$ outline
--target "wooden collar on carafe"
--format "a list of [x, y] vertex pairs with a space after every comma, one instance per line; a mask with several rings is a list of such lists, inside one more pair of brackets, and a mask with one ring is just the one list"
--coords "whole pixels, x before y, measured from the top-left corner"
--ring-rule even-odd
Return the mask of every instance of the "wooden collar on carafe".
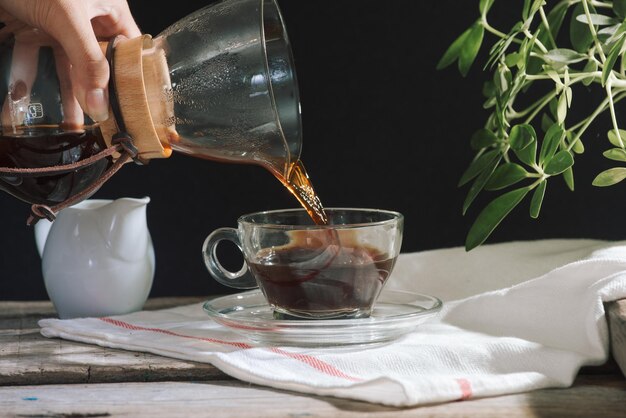
[[[173, 122], [174, 120], [173, 103], [168, 96], [171, 92], [171, 83], [164, 51], [155, 47], [150, 34], [131, 39], [116, 38], [112, 40], [113, 46], [111, 55], [110, 103], [117, 103], [118, 108], [109, 110], [109, 119], [100, 123], [100, 129], [107, 146], [111, 146], [114, 135], [120, 132], [126, 132], [131, 136], [142, 160], [148, 160], [154, 158], [168, 158], [172, 152], [168, 140], [175, 134]], [[101, 43], [102, 48], [106, 50], [109, 43]]]

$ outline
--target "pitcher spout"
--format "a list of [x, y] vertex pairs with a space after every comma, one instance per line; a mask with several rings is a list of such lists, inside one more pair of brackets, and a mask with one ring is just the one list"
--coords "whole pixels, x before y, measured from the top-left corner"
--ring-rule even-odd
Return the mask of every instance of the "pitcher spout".
[[151, 201], [149, 197], [139, 198], [122, 198], [115, 200], [108, 204], [97, 209], [98, 215], [98, 223], [102, 234], [108, 244], [110, 253], [121, 260], [134, 261], [140, 259], [145, 256], [150, 240], [147, 224], [146, 213], [147, 204]]

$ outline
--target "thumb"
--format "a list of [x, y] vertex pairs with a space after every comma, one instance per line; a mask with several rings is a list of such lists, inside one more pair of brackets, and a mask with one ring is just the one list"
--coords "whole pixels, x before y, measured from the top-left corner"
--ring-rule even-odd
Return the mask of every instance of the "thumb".
[[72, 86], [74, 93], [84, 112], [96, 121], [102, 121], [108, 119], [108, 95], [107, 88], [109, 77], [109, 68], [108, 63], [99, 45], [88, 16], [82, 2], [45, 2], [51, 5], [40, 21], [41, 27], [59, 43], [67, 55], [72, 66], [71, 73]]

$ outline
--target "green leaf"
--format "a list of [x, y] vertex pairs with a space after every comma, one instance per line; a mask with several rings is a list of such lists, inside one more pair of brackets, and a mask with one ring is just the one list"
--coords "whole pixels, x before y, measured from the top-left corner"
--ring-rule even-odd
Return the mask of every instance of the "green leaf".
[[532, 4], [529, 12], [529, 16], [531, 16], [538, 12], [538, 11], [545, 2], [545, 0], [534, 0]]
[[[556, 123], [546, 112], [542, 116], [541, 124], [541, 128], [544, 132], [548, 131], [550, 127]], [[555, 104], [557, 103], [555, 100]]]
[[506, 163], [498, 166], [485, 186], [485, 190], [499, 190], [515, 184], [528, 177], [528, 173], [521, 165], [514, 163]]
[[489, 58], [483, 68], [486, 70], [487, 68], [491, 69], [500, 59], [502, 55], [507, 49], [511, 45], [512, 40], [509, 42], [511, 34], [505, 36], [505, 38], [501, 39], [495, 43], [492, 47], [489, 52]]
[[456, 61], [464, 44], [470, 33], [472, 28], [470, 27], [464, 32], [451, 44], [442, 57], [438, 63], [436, 69], [439, 70], [447, 67]]
[[580, 62], [588, 58], [588, 56], [573, 50], [565, 48], [557, 48], [551, 50], [544, 54], [544, 58], [547, 62], [551, 63], [570, 64]]
[[604, 157], [611, 160], [623, 162], [626, 162], [626, 150], [625, 150], [621, 148], [614, 148], [608, 150], [603, 153]]
[[615, 40], [609, 41], [611, 38], [615, 36], [621, 25], [619, 24], [615, 24], [617, 25], [608, 26], [599, 30], [597, 33], [598, 38], [600, 42], [608, 45], [609, 44]]
[[623, 53], [622, 49], [626, 40], [626, 36], [622, 35], [619, 39], [611, 48], [606, 58], [603, 69], [602, 74], [602, 85], [604, 86], [614, 66], [619, 56]]
[[[583, 6], [580, 2], [573, 10], [570, 25], [570, 40], [575, 50], [579, 52], [586, 52], [593, 40], [593, 37], [587, 23], [582, 23], [576, 19], [579, 16], [585, 16], [585, 11]], [[590, 13], [595, 13], [595, 9], [589, 4]]]
[[532, 141], [536, 141], [537, 137], [536, 133], [534, 129], [531, 125], [527, 124], [520, 124], [512, 127], [509, 136], [509, 141], [510, 147], [514, 150], [520, 150], [528, 146]]
[[491, 80], [487, 80], [483, 85], [482, 94], [487, 98], [491, 98], [495, 96], [497, 91], [494, 82]]
[[544, 172], [549, 175], [555, 175], [559, 174], [563, 172], [574, 164], [573, 158], [570, 152], [566, 150], [561, 150], [545, 165]]
[[525, 22], [528, 19], [530, 11], [531, 0], [524, 0], [524, 2], [522, 10], [522, 18]]
[[554, 118], [555, 118], [557, 117], [557, 113], [558, 101], [556, 97], [552, 98], [549, 103], [549, 108], [551, 116]]
[[585, 150], [585, 148], [582, 142], [583, 141], [577, 140], [574, 144], [572, 148], [572, 151], [576, 154], [583, 154]]
[[579, 138], [574, 141], [576, 142], [573, 142], [575, 137], [574, 136], [571, 131], [568, 131], [566, 135], [567, 137], [568, 145], [571, 144], [572, 146], [571, 150], [576, 154], [580, 154], [584, 153], [585, 149], [585, 148], [581, 139]]
[[[585, 66], [583, 72], [587, 73], [596, 72], [598, 69], [598, 65], [596, 61], [594, 60], [589, 60]], [[587, 86], [591, 85], [593, 83], [594, 77], [588, 77], [583, 80], [583, 85]]]
[[463, 174], [459, 180], [458, 187], [460, 187], [467, 183], [477, 176], [484, 170], [485, 170], [494, 159], [496, 159], [499, 154], [499, 150], [491, 150], [484, 153], [474, 160], [469, 166]]
[[564, 171], [562, 175], [564, 179], [566, 184], [571, 191], [574, 191], [574, 180], [573, 171], [572, 167], [571, 167]]
[[465, 214], [467, 210], [477, 196], [482, 190], [502, 158], [499, 154], [480, 174], [472, 184], [464, 202], [463, 207], [462, 213]]
[[530, 145], [525, 148], [521, 150], [514, 150], [515, 153], [519, 160], [528, 165], [533, 166], [536, 162], [537, 141], [533, 141]]
[[511, 85], [513, 80], [511, 72], [509, 68], [504, 65], [499, 65], [496, 71], [494, 71], [493, 80], [496, 91], [502, 93], [507, 91]]
[[488, 99], [483, 103], [483, 108], [486, 109], [488, 109], [494, 107], [497, 103], [497, 99], [494, 97], [492, 97]]
[[530, 209], [530, 214], [531, 218], [536, 219], [539, 215], [541, 208], [547, 184], [547, 182], [544, 178], [539, 184], [537, 188], [534, 192], [531, 200]]
[[[595, 26], [603, 26], [614, 25], [620, 23], [618, 20], [609, 16], [594, 13], [590, 13], [589, 18], [590, 16], [591, 23]], [[576, 20], [588, 26], [589, 20], [585, 14], [576, 16]]]
[[626, 0], [613, 0], [613, 10], [614, 12], [619, 18], [624, 19], [626, 18]]
[[566, 94], [564, 93], [560, 95], [557, 106], [557, 121], [560, 125], [561, 124], [565, 121], [567, 114], [567, 109], [568, 109], [567, 105]]
[[515, 52], [505, 56], [505, 64], [509, 67], [513, 67], [517, 66], [518, 62], [519, 62], [520, 56], [517, 52]]
[[555, 154], [562, 139], [563, 139], [564, 131], [559, 125], [555, 124], [549, 128], [544, 137], [541, 147], [539, 158], [539, 164], [542, 166], [550, 161]]
[[620, 139], [616, 133], [615, 130], [611, 129], [613, 130], [608, 131], [607, 135], [610, 142], [610, 143], [616, 147], [623, 148], [626, 143], [626, 131], [621, 129], [619, 129], [619, 136], [620, 136], [622, 140], [620, 142]]
[[525, 187], [507, 192], [495, 199], [487, 205], [479, 215], [470, 229], [466, 239], [465, 246], [466, 250], [469, 251], [483, 243], [507, 215], [517, 206], [530, 190], [529, 187]]
[[498, 139], [495, 134], [491, 131], [487, 129], [480, 129], [473, 134], [470, 140], [471, 147], [475, 150], [479, 150], [490, 146], [495, 144]]
[[459, 70], [463, 76], [466, 76], [479, 51], [483, 40], [484, 32], [484, 27], [478, 22], [472, 26], [469, 34], [463, 43], [459, 55], [458, 64]]
[[509, 137], [510, 145], [517, 157], [524, 163], [530, 166], [534, 165], [536, 160], [537, 140], [537, 135], [532, 125], [522, 124], [520, 125], [515, 125], [511, 130]]
[[535, 33], [532, 38], [525, 38], [522, 42], [521, 46], [518, 53], [519, 58], [517, 64], [518, 69], [524, 70], [529, 66], [531, 56], [530, 55], [537, 40], [538, 33]]
[[617, 41], [625, 32], [626, 34], [626, 21], [624, 21], [615, 29], [604, 28], [608, 31], [613, 31], [613, 32], [604, 42], [605, 45], [610, 45]]
[[585, 148], [582, 141], [579, 139], [573, 144], [572, 151], [576, 154], [580, 154], [584, 153], [585, 149]]
[[620, 182], [626, 178], [626, 168], [620, 167], [605, 170], [596, 176], [592, 183], [594, 186], [603, 187], [610, 186], [616, 184]]
[[487, 14], [489, 10], [492, 6], [495, 0], [480, 0], [479, 5], [479, 10], [481, 14], [482, 15], [483, 15]]

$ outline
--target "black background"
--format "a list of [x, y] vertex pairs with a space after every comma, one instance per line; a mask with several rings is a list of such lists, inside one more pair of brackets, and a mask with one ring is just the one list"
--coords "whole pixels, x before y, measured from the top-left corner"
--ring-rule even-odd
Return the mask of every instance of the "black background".
[[[279, 0], [289, 31], [300, 84], [304, 131], [304, 149], [302, 157], [325, 206], [373, 207], [397, 210], [406, 215], [404, 252], [462, 245], [471, 222], [490, 196], [480, 198], [465, 218], [460, 213], [466, 189], [457, 190], [456, 183], [473, 155], [467, 142], [472, 133], [483, 125], [487, 112], [482, 109], [481, 86], [488, 76], [476, 65], [465, 79], [453, 68], [436, 72], [435, 65], [449, 43], [478, 17], [478, 1], [440, 0], [436, 2], [392, 0], [326, 1]], [[208, 278], [199, 250], [207, 233], [220, 226], [234, 226], [240, 213], [296, 206], [296, 202], [269, 173], [256, 166], [227, 165], [176, 155], [166, 160], [155, 160], [147, 167], [128, 165], [93, 197], [102, 198], [151, 196], [147, 217], [156, 249], [157, 269], [151, 296], [178, 295], [204, 295], [230, 292]], [[623, 185], [599, 190], [589, 185], [596, 173], [611, 166], [598, 155], [610, 146], [599, 134], [605, 127], [586, 136], [587, 152], [575, 160], [576, 193], [569, 192], [560, 178], [550, 182], [540, 218], [534, 222], [528, 216], [528, 202], [522, 203], [496, 231], [489, 242], [564, 237], [618, 239], [626, 236]], [[0, 299], [47, 299], [31, 228], [24, 226], [29, 206], [0, 192]], [[157, 34], [174, 21], [208, 3], [204, 1], [178, 0], [157, 8], [154, 2], [131, 0], [131, 9], [143, 33]], [[522, 2], [503, 1], [496, 5], [493, 19], [506, 31], [506, 23], [519, 14]], [[608, 126], [603, 118], [598, 124]]]

